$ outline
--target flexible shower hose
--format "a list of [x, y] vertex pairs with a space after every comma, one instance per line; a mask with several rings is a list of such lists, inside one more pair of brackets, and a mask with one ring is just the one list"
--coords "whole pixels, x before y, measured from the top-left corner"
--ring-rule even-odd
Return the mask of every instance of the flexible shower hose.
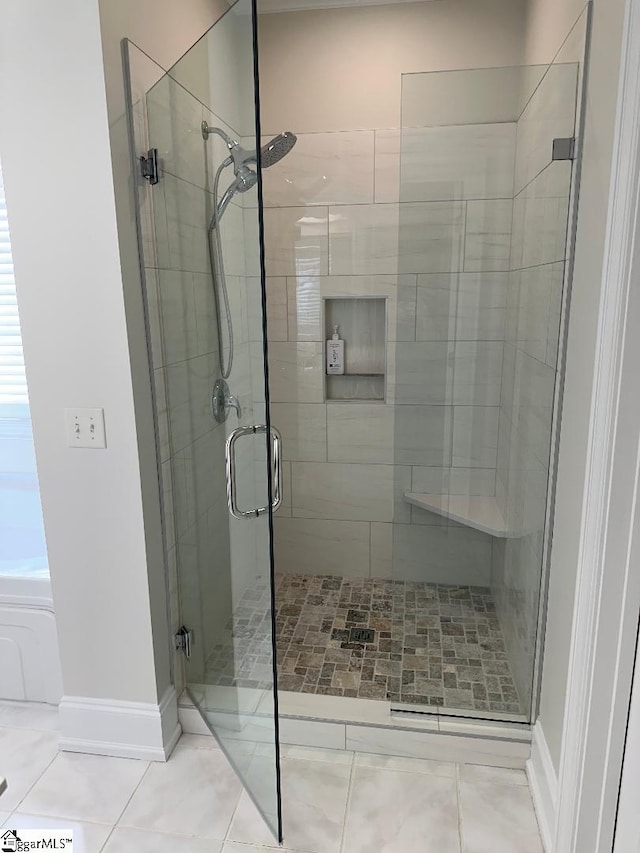
[[[224, 162], [217, 169], [214, 180], [213, 193], [214, 211], [207, 232], [207, 240], [215, 304], [218, 335], [218, 345], [221, 375], [224, 380], [229, 378], [233, 364], [234, 346], [233, 327], [228, 294], [224, 264], [218, 214], [218, 195], [220, 175], [225, 167]], [[220, 293], [222, 297], [226, 318], [229, 349], [228, 361], [225, 366], [220, 305]]]

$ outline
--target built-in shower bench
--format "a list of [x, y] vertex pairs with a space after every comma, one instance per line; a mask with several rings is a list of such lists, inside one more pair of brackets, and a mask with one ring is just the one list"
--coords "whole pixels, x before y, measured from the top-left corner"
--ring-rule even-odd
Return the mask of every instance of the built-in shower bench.
[[498, 538], [516, 538], [517, 534], [513, 531], [508, 530], [506, 523], [495, 497], [491, 496], [478, 496], [435, 494], [426, 494], [411, 492], [404, 492], [404, 499], [410, 504], [426, 511], [431, 512], [478, 530]]

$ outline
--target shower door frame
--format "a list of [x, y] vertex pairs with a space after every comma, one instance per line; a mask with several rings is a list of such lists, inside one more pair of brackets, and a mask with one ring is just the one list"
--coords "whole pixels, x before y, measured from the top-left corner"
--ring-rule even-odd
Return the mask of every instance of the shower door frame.
[[[542, 684], [542, 672], [545, 650], [548, 603], [558, 470], [558, 464], [562, 423], [562, 411], [565, 385], [570, 306], [574, 274], [579, 205], [588, 96], [589, 69], [593, 23], [593, 0], [589, 0], [583, 13], [586, 17], [584, 54], [580, 67], [576, 108], [576, 140], [571, 189], [567, 234], [568, 251], [566, 264], [558, 355], [558, 378], [554, 395], [554, 406], [551, 431], [551, 447], [544, 541], [537, 629], [533, 666], [531, 714], [531, 725], [534, 725], [539, 716]], [[579, 24], [579, 18], [567, 38]]]

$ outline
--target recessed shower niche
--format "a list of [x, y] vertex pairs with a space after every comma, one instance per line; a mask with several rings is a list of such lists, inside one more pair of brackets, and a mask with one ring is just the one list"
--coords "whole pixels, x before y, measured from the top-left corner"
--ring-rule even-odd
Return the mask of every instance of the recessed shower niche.
[[368, 297], [351, 298], [341, 297], [323, 299], [325, 338], [327, 342], [331, 342], [336, 331], [339, 340], [343, 341], [343, 374], [329, 373], [327, 355], [325, 351], [325, 382], [327, 401], [385, 401], [386, 351], [386, 298]]

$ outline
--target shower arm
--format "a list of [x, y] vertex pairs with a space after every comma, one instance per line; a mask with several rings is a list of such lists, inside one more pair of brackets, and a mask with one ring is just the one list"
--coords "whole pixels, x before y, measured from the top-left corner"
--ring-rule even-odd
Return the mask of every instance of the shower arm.
[[201, 130], [203, 138], [206, 142], [211, 134], [215, 134], [222, 138], [230, 152], [230, 156], [222, 163], [223, 168], [233, 164], [237, 174], [239, 168], [244, 164], [251, 162], [257, 163], [257, 152], [248, 152], [241, 146], [239, 142], [228, 135], [225, 131], [218, 127], [209, 125], [204, 119], [201, 124]]
[[206, 141], [211, 134], [214, 133], [222, 138], [228, 146], [230, 150], [234, 147], [239, 145], [239, 143], [227, 134], [225, 131], [218, 127], [209, 125], [204, 119], [201, 123], [201, 132], [204, 140]]
[[234, 170], [237, 174], [241, 167], [249, 163], [255, 163], [257, 166], [258, 158], [257, 150], [249, 151], [242, 147], [239, 142], [228, 135], [225, 131], [218, 127], [209, 125], [204, 119], [201, 124], [201, 130], [203, 138], [206, 142], [211, 134], [215, 134], [222, 138], [230, 152], [230, 156], [222, 164], [224, 168], [234, 163]]

